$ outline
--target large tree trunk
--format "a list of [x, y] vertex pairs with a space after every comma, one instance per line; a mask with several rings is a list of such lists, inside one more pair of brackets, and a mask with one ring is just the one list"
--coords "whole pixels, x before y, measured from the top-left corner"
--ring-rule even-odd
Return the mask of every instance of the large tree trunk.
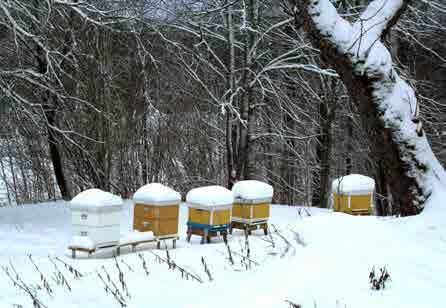
[[384, 177], [394, 206], [402, 216], [416, 214], [422, 209], [437, 183], [444, 183], [444, 170], [434, 155], [421, 128], [417, 112], [417, 102], [413, 89], [399, 77], [392, 65], [390, 53], [380, 41], [397, 21], [407, 6], [409, 1], [397, 0], [374, 0], [365, 10], [358, 21], [352, 24], [341, 18], [329, 0], [293, 0], [296, 23], [300, 24], [303, 17], [305, 29], [313, 44], [320, 49], [322, 60], [336, 70], [361, 114], [363, 125], [368, 134], [373, 161], [383, 163]]
[[61, 195], [64, 200], [71, 200], [71, 194], [65, 175], [63, 168], [62, 159], [60, 152], [58, 148], [58, 142], [55, 136], [55, 132], [53, 131], [53, 127], [56, 127], [56, 117], [55, 112], [52, 108], [52, 110], [46, 110], [45, 113], [48, 123], [48, 142], [50, 157], [53, 167], [57, 183], [60, 190]]
[[[52, 163], [56, 179], [62, 198], [66, 200], [71, 199], [71, 194], [65, 175], [63, 168], [62, 159], [58, 145], [59, 143], [55, 135], [56, 133], [54, 129], [57, 127], [56, 111], [57, 99], [55, 96], [51, 101], [52, 94], [48, 91], [44, 91], [41, 96], [44, 114], [47, 122], [47, 135], [50, 158]], [[39, 73], [44, 74], [46, 73], [48, 66], [44, 50], [38, 45], [36, 49], [37, 56], [36, 57], [38, 69]]]

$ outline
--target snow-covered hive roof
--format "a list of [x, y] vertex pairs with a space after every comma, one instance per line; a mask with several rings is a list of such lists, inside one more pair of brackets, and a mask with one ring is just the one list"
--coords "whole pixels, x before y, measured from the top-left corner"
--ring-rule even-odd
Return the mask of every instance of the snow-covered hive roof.
[[232, 191], [224, 187], [214, 185], [216, 186], [209, 186], [196, 188], [189, 191], [186, 196], [186, 202], [193, 205], [207, 206], [211, 207], [213, 206], [232, 205], [234, 201], [234, 196]]
[[98, 189], [89, 189], [80, 193], [71, 200], [71, 209], [86, 210], [92, 210], [92, 211], [101, 209], [120, 210], [123, 204], [122, 198], [118, 196]]
[[232, 188], [232, 190], [236, 199], [249, 200], [271, 200], [273, 196], [274, 191], [272, 186], [264, 182], [259, 181], [255, 180], [245, 180], [243, 181], [236, 182]]
[[344, 176], [334, 180], [332, 183], [332, 192], [339, 192], [344, 194], [347, 193], [353, 194], [368, 193], [373, 192], [375, 188], [375, 181], [371, 178], [363, 175], [357, 174], [353, 174]]
[[151, 183], [145, 185], [141, 187], [134, 193], [133, 197], [134, 201], [139, 202], [153, 204], [179, 203], [181, 200], [181, 195], [177, 192], [171, 188], [159, 183]]

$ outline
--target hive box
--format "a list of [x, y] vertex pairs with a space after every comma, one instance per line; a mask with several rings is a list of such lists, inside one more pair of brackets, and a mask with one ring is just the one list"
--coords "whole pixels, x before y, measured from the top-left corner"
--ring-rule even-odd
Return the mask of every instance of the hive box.
[[152, 231], [156, 238], [164, 238], [177, 237], [178, 231], [179, 204], [181, 201], [181, 195], [174, 190], [164, 185], [157, 183], [151, 183], [141, 187], [141, 188], [136, 191], [133, 197], [134, 205], [134, 220], [133, 225], [134, 229], [143, 232]]
[[232, 221], [235, 222], [250, 224], [267, 221], [270, 215], [270, 205], [273, 195], [273, 187], [266, 183], [254, 180], [246, 180], [235, 183], [232, 189], [235, 199], [232, 214]]
[[206, 187], [196, 188], [189, 191], [186, 197], [187, 204], [189, 208], [188, 219], [189, 223], [199, 227], [209, 227], [229, 224], [231, 219], [231, 213], [234, 199], [231, 191], [221, 186], [208, 186]]
[[120, 233], [120, 215], [123, 204], [122, 199], [118, 196], [112, 194], [98, 189], [89, 189], [79, 194], [70, 201], [72, 217], [72, 234], [73, 238], [77, 238], [76, 242], [79, 242], [79, 236], [84, 237], [92, 242], [96, 248], [115, 245], [119, 243]]
[[373, 211], [373, 206], [375, 182], [372, 178], [363, 175], [355, 174], [344, 176], [334, 180], [332, 183], [332, 196], [333, 210], [343, 212], [350, 214], [357, 215], [370, 215]]

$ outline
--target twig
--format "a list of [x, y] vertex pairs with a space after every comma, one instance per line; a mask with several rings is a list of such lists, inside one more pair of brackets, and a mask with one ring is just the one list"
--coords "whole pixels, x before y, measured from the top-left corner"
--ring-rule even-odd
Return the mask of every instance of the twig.
[[30, 261], [33, 265], [36, 270], [40, 275], [40, 279], [44, 287], [48, 294], [48, 295], [52, 296], [53, 291], [48, 281], [41, 271], [32, 258], [31, 254], [29, 254], [28, 257]]
[[286, 303], [288, 303], [290, 308], [301, 308], [303, 307], [299, 304], [297, 304], [289, 300], [285, 300]]
[[227, 241], [226, 245], [228, 253], [230, 263], [232, 264], [230, 265], [234, 265], [234, 261], [232, 255], [231, 249], [228, 242]]
[[115, 266], [117, 267], [119, 275], [119, 281], [120, 281], [123, 292], [125, 292], [125, 293], [128, 298], [130, 298], [130, 295], [128, 290], [127, 285], [124, 278], [124, 274], [121, 269], [117, 260], [115, 256], [114, 258], [115, 262]]
[[245, 261], [247, 260], [248, 261], [251, 263], [255, 264], [257, 267], [259, 264], [259, 263], [244, 255], [235, 251], [232, 252], [232, 253], [239, 256]]
[[134, 272], [133, 268], [127, 263], [122, 259], [121, 258], [121, 262], [130, 270], [128, 271]]
[[210, 281], [214, 280], [213, 279], [209, 269], [207, 265], [203, 256], [201, 257], [201, 261], [204, 267], [204, 270], [208, 276], [209, 280]]
[[118, 289], [113, 290], [113, 289], [109, 287], [105, 280], [103, 278], [97, 270], [97, 274], [100, 279], [103, 283], [106, 294], [109, 292], [111, 293], [121, 306], [121, 307], [125, 307], [127, 306], [125, 300], [120, 293]]
[[47, 308], [47, 306], [40, 301], [37, 296], [20, 277], [11, 262], [10, 261], [10, 265], [15, 274], [16, 278], [17, 279], [14, 279], [6, 266], [2, 266], [2, 269], [13, 283], [14, 286], [16, 286], [22, 290], [29, 295], [33, 303], [33, 307], [36, 308]]
[[67, 268], [69, 272], [73, 274], [75, 279], [79, 279], [84, 276], [83, 275], [83, 274], [72, 266], [72, 265], [69, 264], [57, 257], [55, 257], [55, 260], [61, 263]]
[[202, 279], [198, 276], [191, 273], [185, 269], [181, 267], [176, 264], [170, 259], [170, 255], [167, 256], [169, 256], [169, 260], [167, 260], [161, 257], [152, 251], [149, 251], [150, 253], [154, 255], [157, 261], [161, 263], [165, 263], [169, 265], [169, 269], [178, 270], [181, 272], [181, 276], [187, 280], [188, 280], [190, 276], [192, 279], [201, 283], [203, 283]]
[[71, 293], [71, 287], [68, 282], [67, 280], [54, 261], [49, 255], [48, 258], [53, 265], [54, 265], [56, 272], [56, 276], [57, 280], [56, 282], [57, 284], [61, 284], [63, 286], [64, 286], [64, 284]]
[[144, 269], [147, 276], [149, 275], [149, 271], [147, 267], [147, 264], [142, 254], [140, 253], [138, 253], [139, 258], [142, 260], [142, 264], [143, 268]]
[[301, 237], [299, 233], [293, 230], [289, 230], [294, 234], [294, 238], [296, 242], [300, 245], [304, 247], [306, 246], [306, 244]]
[[287, 253], [292, 246], [293, 248], [293, 246], [278, 230], [273, 223], [272, 225], [271, 223], [272, 228], [273, 226], [274, 231], [285, 243], [287, 245], [284, 251], [281, 256], [282, 257], [284, 257]]

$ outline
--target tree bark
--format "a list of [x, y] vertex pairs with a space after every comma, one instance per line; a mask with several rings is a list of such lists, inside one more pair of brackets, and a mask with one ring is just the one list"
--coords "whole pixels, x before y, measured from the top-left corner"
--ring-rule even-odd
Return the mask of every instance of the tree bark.
[[319, 170], [316, 170], [314, 177], [319, 179], [318, 189], [313, 189], [312, 196], [312, 206], [316, 206], [324, 208], [328, 208], [329, 204], [329, 192], [330, 170], [330, 164], [332, 148], [332, 142], [333, 138], [332, 133], [332, 126], [334, 119], [337, 102], [336, 91], [336, 80], [331, 80], [331, 87], [325, 88], [327, 99], [321, 100], [319, 107], [319, 117], [320, 133], [317, 138], [316, 152], [316, 156], [319, 163]]
[[[397, 21], [408, 5], [408, 1], [390, 1], [374, 0], [366, 9], [358, 22], [352, 25], [340, 17], [329, 0], [305, 0], [301, 1], [293, 1], [296, 24], [300, 24], [302, 17], [304, 21], [304, 28], [313, 44], [320, 49], [322, 60], [336, 70], [360, 112], [363, 125], [368, 134], [372, 159], [383, 163], [385, 186], [389, 186], [393, 207], [402, 215], [415, 215], [422, 209], [438, 183], [444, 184], [444, 170], [432, 152], [425, 136], [419, 126], [410, 116], [411, 110], [409, 105], [416, 99], [412, 89], [398, 75], [392, 66], [390, 54], [380, 41]], [[361, 37], [345, 37], [350, 33], [357, 34], [356, 30], [360, 27], [373, 24], [368, 33], [361, 32]], [[403, 95], [407, 95], [410, 100], [406, 101]], [[367, 40], [362, 40], [364, 36]]]
[[257, 34], [256, 33], [258, 27], [257, 23], [258, 13], [258, 5], [257, 0], [249, 0], [246, 5], [245, 12], [246, 23], [244, 31], [245, 31], [245, 45], [244, 49], [245, 57], [245, 70], [243, 76], [243, 85], [245, 92], [242, 96], [241, 101], [241, 116], [240, 133], [239, 131], [240, 139], [238, 161], [238, 173], [240, 178], [245, 179], [253, 179], [255, 176], [255, 166], [254, 137], [253, 137], [255, 122], [255, 95], [253, 86], [250, 85], [250, 80], [249, 76], [255, 71], [254, 64], [255, 66], [256, 47], [254, 46]]
[[[226, 153], [227, 175], [228, 179], [227, 186], [230, 190], [237, 180], [238, 176], [235, 165], [235, 152], [234, 143], [236, 141], [233, 135], [237, 133], [233, 126], [233, 121], [234, 115], [232, 111], [233, 106], [228, 105], [226, 108]], [[227, 99], [229, 104], [233, 104], [233, 100], [232, 95], [234, 91], [235, 81], [235, 60], [234, 37], [232, 11], [233, 7], [229, 5], [226, 13], [226, 23], [228, 35], [227, 34], [228, 48], [228, 69], [226, 77], [226, 86], [228, 90]], [[229, 4], [229, 0], [225, 0], [225, 5]]]
[[71, 194], [65, 175], [63, 168], [62, 158], [59, 151], [58, 146], [58, 142], [55, 136], [55, 133], [52, 128], [56, 126], [56, 116], [54, 110], [47, 110], [45, 113], [48, 123], [47, 130], [48, 138], [48, 142], [50, 157], [53, 167], [57, 183], [60, 190], [61, 195], [64, 200], [71, 200]]
[[[54, 127], [57, 127], [56, 108], [58, 104], [58, 98], [47, 90], [45, 90], [41, 95], [43, 109], [47, 124], [47, 129], [49, 152], [56, 179], [62, 197], [65, 201], [71, 199], [71, 194], [63, 168], [61, 152], [58, 147], [59, 143], [55, 135]], [[38, 72], [43, 75], [47, 74], [48, 66], [47, 58], [45, 52], [40, 45], [36, 45], [35, 60], [36, 58]], [[37, 10], [41, 9], [38, 1], [34, 1], [34, 5]], [[67, 35], [64, 42], [68, 45], [70, 39], [68, 35]], [[64, 47], [64, 56], [68, 51], [68, 47]]]

